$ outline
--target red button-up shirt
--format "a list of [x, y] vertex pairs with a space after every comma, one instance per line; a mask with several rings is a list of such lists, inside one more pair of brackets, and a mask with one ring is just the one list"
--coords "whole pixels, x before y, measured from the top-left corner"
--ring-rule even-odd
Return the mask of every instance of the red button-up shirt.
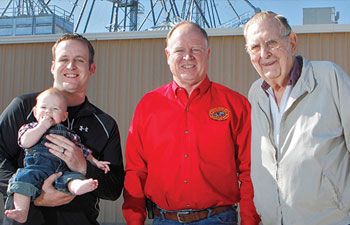
[[207, 77], [189, 97], [185, 90], [173, 82], [150, 92], [143, 97], [137, 107], [129, 131], [126, 147], [126, 170], [123, 211], [124, 216], [128, 224], [143, 224], [146, 217], [144, 196], [150, 199], [161, 208], [168, 210], [201, 209], [223, 205], [233, 205], [239, 202], [242, 224], [258, 224], [259, 219], [256, 213], [253, 201], [253, 190], [250, 175], [250, 107], [246, 98], [236, 92], [216, 83], [212, 82]]

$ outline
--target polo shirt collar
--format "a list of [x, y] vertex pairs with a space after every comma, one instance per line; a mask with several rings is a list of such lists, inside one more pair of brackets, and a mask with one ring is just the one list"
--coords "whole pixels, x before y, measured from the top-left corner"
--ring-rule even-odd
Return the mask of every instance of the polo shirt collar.
[[[210, 81], [208, 77], [208, 75], [206, 75], [206, 77], [194, 91], [193, 89], [193, 93], [198, 92], [199, 94], [203, 94], [204, 93], [209, 89], [211, 81], [210, 83]], [[171, 86], [173, 91], [175, 95], [176, 96], [177, 96], [178, 90], [183, 87], [181, 87], [174, 81], [173, 81]]]

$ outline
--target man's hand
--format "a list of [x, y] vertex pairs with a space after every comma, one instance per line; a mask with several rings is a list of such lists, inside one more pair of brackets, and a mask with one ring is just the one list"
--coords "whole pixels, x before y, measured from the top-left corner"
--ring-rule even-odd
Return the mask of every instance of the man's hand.
[[38, 206], [53, 207], [64, 205], [69, 203], [74, 199], [75, 195], [72, 195], [64, 193], [55, 189], [52, 184], [56, 181], [54, 180], [63, 174], [60, 171], [59, 173], [53, 174], [46, 179], [43, 184], [42, 189], [42, 194], [34, 201], [34, 205]]
[[82, 150], [71, 141], [68, 139], [60, 135], [54, 134], [50, 134], [45, 137], [52, 143], [45, 143], [45, 146], [49, 148], [49, 152], [53, 154], [63, 160], [67, 165], [71, 171], [78, 172], [84, 175], [85, 177], [87, 168], [87, 163]]

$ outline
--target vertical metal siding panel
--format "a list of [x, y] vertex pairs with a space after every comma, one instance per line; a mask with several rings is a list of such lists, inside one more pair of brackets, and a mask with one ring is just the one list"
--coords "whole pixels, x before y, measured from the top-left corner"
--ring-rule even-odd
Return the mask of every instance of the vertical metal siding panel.
[[344, 46], [341, 46], [342, 49], [343, 47], [346, 51], [346, 55], [344, 56], [342, 64], [341, 64], [345, 71], [347, 71], [347, 73], [350, 77], [350, 33], [345, 33], [345, 39], [343, 43], [344, 43]]
[[[116, 103], [111, 104], [111, 99], [116, 97], [114, 85], [114, 74], [112, 71], [114, 63], [111, 61], [110, 54], [115, 53], [109, 50], [109, 41], [91, 41], [95, 49], [95, 56], [96, 72], [89, 82], [88, 90], [87, 94], [89, 98], [95, 105], [99, 107], [104, 111], [108, 113], [115, 118], [116, 112], [113, 107]], [[99, 221], [103, 222], [108, 221], [114, 221], [116, 220], [112, 217], [116, 214], [113, 211], [115, 202], [105, 201], [101, 200], [100, 205], [100, 210]]]
[[15, 87], [14, 81], [17, 76], [17, 74], [15, 74], [15, 65], [17, 62], [19, 66], [20, 65], [18, 61], [15, 60], [16, 56], [15, 55], [15, 46], [13, 45], [11, 46], [4, 46], [4, 51], [5, 49], [4, 55], [4, 59], [2, 62], [3, 72], [4, 73], [0, 75], [3, 77], [1, 80], [5, 80], [4, 84], [1, 89], [3, 89], [6, 97], [10, 97], [11, 98], [4, 102], [8, 102], [15, 96], [16, 90], [20, 87]]
[[336, 40], [334, 42], [334, 46], [332, 46], [334, 50], [335, 55], [334, 56], [335, 60], [340, 67], [344, 69], [344, 71], [348, 71], [348, 75], [350, 75], [349, 71], [349, 67], [350, 61], [349, 63], [350, 57], [350, 33], [337, 33], [339, 34], [334, 34], [336, 38], [335, 37]]
[[336, 39], [336, 35], [330, 34], [325, 34], [327, 35], [320, 36], [320, 44], [319, 48], [321, 53], [319, 61], [320, 60], [328, 60], [335, 59], [335, 53], [334, 48]]
[[245, 40], [243, 36], [236, 37], [235, 47], [234, 62], [235, 62], [234, 66], [234, 71], [235, 77], [238, 77], [237, 81], [233, 87], [233, 89], [237, 91], [246, 96], [247, 96], [249, 90], [252, 83], [259, 78], [258, 74], [257, 73], [252, 65], [250, 61], [250, 58], [248, 54], [245, 49]]
[[209, 46], [211, 49], [209, 61], [208, 74], [209, 78], [213, 81], [221, 83], [223, 79], [223, 76], [219, 76], [224, 73], [223, 72], [225, 67], [224, 65], [225, 63], [224, 59], [225, 57], [223, 49], [224, 49], [223, 44], [223, 37], [210, 37], [209, 40]]
[[310, 34], [309, 37], [309, 44], [308, 48], [310, 55], [309, 60], [320, 60], [321, 52], [323, 46], [321, 44], [321, 34]]
[[209, 69], [208, 72], [209, 76], [212, 80], [224, 85], [246, 96], [251, 85], [253, 81], [259, 78], [256, 73], [250, 62], [249, 56], [245, 50], [245, 41], [243, 36], [226, 36], [224, 37], [211, 37], [210, 40], [211, 52]]
[[9, 60], [11, 57], [11, 50], [12, 48], [8, 45], [0, 45], [0, 76], [1, 86], [0, 90], [1, 96], [0, 95], [1, 101], [0, 103], [1, 107], [1, 111], [3, 111], [8, 104], [9, 104], [13, 96], [11, 92], [8, 88], [10, 86], [11, 78], [10, 74], [11, 74], [8, 67], [9, 63], [12, 64], [15, 62], [13, 60]]
[[0, 106], [1, 112], [3, 111], [13, 98], [21, 94], [41, 90], [52, 85], [52, 77], [50, 73], [51, 58], [50, 49], [51, 44], [11, 44], [7, 45], [0, 45], [0, 61], [1, 99]]
[[324, 33], [320, 34], [298, 34], [297, 55], [304, 55], [307, 59], [312, 60], [325, 60], [334, 62], [340, 66], [350, 76], [350, 67], [349, 63], [350, 55], [350, 33]]
[[[118, 124], [121, 137], [122, 142], [123, 141], [122, 147], [124, 151], [125, 136], [126, 130], [125, 125], [120, 118], [123, 118], [125, 112], [124, 112], [127, 97], [125, 94], [127, 79], [125, 75], [127, 71], [126, 55], [127, 49], [125, 49], [125, 43], [128, 41], [91, 41], [95, 49], [95, 54], [96, 72], [89, 82], [88, 90], [87, 94], [90, 100], [97, 106], [110, 115], [115, 118]], [[101, 200], [100, 203], [100, 214], [98, 218], [100, 222], [122, 222], [122, 216], [118, 206], [121, 205], [121, 198], [116, 202]]]
[[21, 75], [23, 79], [23, 88], [21, 91], [26, 93], [35, 91], [39, 91], [47, 88], [52, 86], [53, 82], [53, 78], [50, 71], [51, 65], [51, 49], [52, 43], [38, 43], [40, 44], [28, 45], [24, 45], [21, 49], [25, 50], [20, 54], [23, 54], [24, 60], [24, 64], [20, 66], [23, 70], [21, 71]]

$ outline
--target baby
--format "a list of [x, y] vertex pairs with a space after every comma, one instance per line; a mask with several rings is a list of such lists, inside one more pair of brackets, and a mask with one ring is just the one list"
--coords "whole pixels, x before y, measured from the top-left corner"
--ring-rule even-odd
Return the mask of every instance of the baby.
[[[33, 109], [34, 116], [38, 122], [25, 124], [19, 129], [18, 140], [20, 146], [25, 149], [24, 167], [17, 170], [10, 180], [7, 192], [9, 196], [13, 195], [14, 209], [5, 211], [5, 215], [18, 222], [23, 223], [27, 220], [28, 212], [31, 200], [34, 201], [41, 193], [41, 186], [45, 179], [53, 173], [62, 172], [62, 176], [56, 179], [55, 186], [57, 190], [76, 195], [81, 195], [96, 189], [98, 185], [98, 181], [91, 178], [87, 179], [80, 173], [70, 171], [63, 160], [50, 153], [44, 143], [49, 141], [44, 137], [48, 134], [52, 133], [61, 135], [69, 139], [82, 149], [85, 157], [89, 161], [95, 166], [101, 169], [106, 173], [109, 171], [109, 166], [110, 162], [104, 161], [99, 161], [91, 155], [91, 151], [82, 144], [78, 135], [61, 124], [68, 117], [66, 97], [63, 92], [55, 88], [50, 88], [37, 95], [37, 102]], [[61, 153], [64, 154], [64, 148]]]

